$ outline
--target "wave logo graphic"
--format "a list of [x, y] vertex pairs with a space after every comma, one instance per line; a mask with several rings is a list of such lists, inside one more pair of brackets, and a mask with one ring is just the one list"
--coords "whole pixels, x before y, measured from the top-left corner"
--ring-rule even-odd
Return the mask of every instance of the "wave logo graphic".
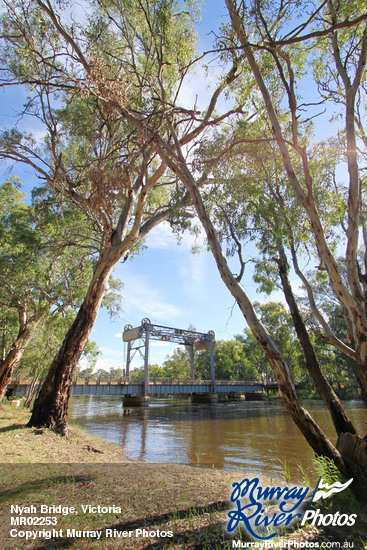
[[329, 497], [333, 494], [335, 494], [343, 491], [353, 482], [353, 478], [352, 478], [343, 484], [340, 482], [336, 482], [330, 485], [323, 481], [322, 477], [320, 477], [319, 481], [316, 488], [313, 496], [312, 501], [313, 502], [317, 501], [321, 499], [325, 499]]

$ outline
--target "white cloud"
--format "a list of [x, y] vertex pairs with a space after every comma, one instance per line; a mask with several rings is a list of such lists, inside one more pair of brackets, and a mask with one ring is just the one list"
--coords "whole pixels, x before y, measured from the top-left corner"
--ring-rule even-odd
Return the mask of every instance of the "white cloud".
[[105, 370], [106, 371], [110, 371], [112, 367], [113, 368], [115, 369], [120, 368], [125, 368], [125, 362], [121, 356], [121, 359], [119, 360], [107, 357], [102, 357], [97, 360], [96, 365], [94, 371], [95, 372], [101, 369]]
[[203, 286], [207, 276], [208, 276], [206, 268], [206, 256], [203, 254], [196, 254], [186, 257], [181, 262], [180, 260], [178, 268], [182, 282], [182, 288], [186, 294], [197, 296], [200, 296], [203, 292]]
[[149, 344], [153, 347], [166, 347], [171, 345], [171, 343], [170, 342], [160, 341], [154, 341]]
[[[188, 109], [193, 109], [195, 108], [203, 113], [207, 109], [213, 94], [229, 67], [224, 67], [222, 63], [218, 61], [217, 56], [207, 57], [194, 65], [194, 69], [184, 80], [180, 89], [179, 100], [180, 105]], [[218, 103], [218, 107], [224, 110], [228, 110], [229, 101], [225, 99], [225, 94], [221, 94]]]
[[[187, 231], [178, 237], [173, 232], [168, 222], [163, 222], [149, 233], [147, 240], [147, 244], [148, 248], [164, 250], [181, 250], [186, 252], [188, 249], [191, 253], [192, 247], [201, 247], [205, 245], [205, 236], [202, 228], [197, 235]], [[196, 224], [196, 220], [194, 219], [192, 224]]]
[[[187, 231], [181, 236], [179, 243], [176, 236], [173, 233], [168, 223], [164, 222], [154, 229], [148, 237], [147, 244], [149, 248], [165, 250], [175, 250], [177, 253], [175, 262], [178, 274], [182, 280], [181, 289], [187, 294], [200, 295], [203, 291], [203, 285], [206, 275], [206, 269], [205, 236], [202, 228], [196, 235]], [[192, 254], [192, 249], [199, 249], [199, 252]]]
[[183, 311], [178, 307], [165, 301], [161, 296], [161, 291], [150, 287], [146, 277], [137, 275], [131, 277], [126, 273], [124, 277], [124, 309], [127, 314], [134, 312], [134, 318], [138, 315], [151, 318], [152, 321], [157, 320], [173, 319], [181, 315]]
[[205, 109], [210, 101], [211, 93], [208, 88], [208, 83], [203, 78], [204, 67], [202, 70], [192, 74], [188, 77], [185, 78], [182, 84], [179, 97], [180, 103], [182, 106], [188, 109], [192, 109], [195, 107], [200, 111]]
[[149, 234], [147, 241], [147, 245], [149, 248], [156, 249], [166, 250], [178, 247], [178, 240], [174, 235], [168, 222], [163, 222], [153, 229]]
[[112, 358], [116, 357], [117, 358], [123, 357], [124, 353], [121, 345], [121, 349], [108, 347], [102, 346], [100, 349], [101, 352], [103, 356], [107, 356]]

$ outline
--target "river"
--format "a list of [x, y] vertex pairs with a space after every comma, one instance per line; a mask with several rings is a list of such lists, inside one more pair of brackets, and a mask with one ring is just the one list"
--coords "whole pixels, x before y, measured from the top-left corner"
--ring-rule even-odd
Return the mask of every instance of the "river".
[[[124, 416], [120, 396], [80, 396], [71, 398], [69, 421], [76, 423], [92, 434], [111, 442], [121, 445], [124, 453], [128, 459], [152, 462], [163, 462], [200, 465], [279, 477], [283, 475], [285, 468], [290, 470], [292, 481], [302, 482], [305, 470], [313, 479], [313, 453], [280, 401], [258, 402], [235, 401], [231, 402], [220, 402], [216, 405], [193, 404], [187, 399], [152, 398], [149, 407], [129, 409], [130, 414]], [[306, 401], [305, 405], [330, 438], [335, 441], [334, 431], [328, 414], [321, 401]], [[345, 404], [359, 433], [363, 435], [367, 432], [367, 405], [361, 401], [350, 401]]]

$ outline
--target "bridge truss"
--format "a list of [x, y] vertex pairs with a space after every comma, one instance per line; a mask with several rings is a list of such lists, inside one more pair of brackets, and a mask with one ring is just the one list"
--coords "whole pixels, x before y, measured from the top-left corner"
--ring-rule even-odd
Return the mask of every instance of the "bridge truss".
[[[194, 350], [210, 350], [211, 393], [216, 395], [216, 386], [214, 364], [214, 353], [215, 335], [213, 331], [206, 333], [202, 333], [194, 331], [152, 324], [149, 319], [144, 318], [139, 327], [132, 328], [132, 325], [126, 325], [123, 334], [123, 341], [127, 343], [126, 368], [126, 374], [128, 381], [130, 378], [130, 365], [133, 357], [137, 351], [141, 354], [144, 359], [144, 396], [149, 397], [149, 344], [150, 340], [156, 340], [175, 343], [189, 347], [190, 353], [191, 380], [195, 380]], [[144, 347], [144, 354], [140, 351]]]

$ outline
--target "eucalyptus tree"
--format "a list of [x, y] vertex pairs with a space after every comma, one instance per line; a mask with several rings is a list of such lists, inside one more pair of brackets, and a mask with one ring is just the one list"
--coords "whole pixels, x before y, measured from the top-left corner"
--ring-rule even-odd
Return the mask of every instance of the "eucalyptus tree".
[[51, 201], [40, 204], [36, 198], [32, 207], [25, 202], [25, 194], [19, 191], [20, 182], [16, 180], [8, 180], [0, 187], [0, 251], [0, 278], [1, 282], [0, 305], [3, 320], [12, 316], [13, 321], [12, 334], [7, 336], [8, 345], [4, 351], [0, 369], [0, 401], [11, 377], [29, 343], [48, 319], [63, 315], [79, 305], [81, 296], [85, 290], [85, 278], [92, 270], [90, 254], [93, 250], [90, 235], [82, 235], [83, 225], [79, 212]]
[[[307, 280], [307, 292], [311, 294], [311, 300], [306, 297], [301, 298], [301, 306], [305, 313], [307, 325], [316, 338], [316, 345], [319, 343], [320, 354], [325, 346], [330, 349], [330, 346], [336, 338], [336, 343], [334, 347], [335, 364], [338, 365], [343, 391], [345, 386], [349, 387], [349, 393], [355, 396], [359, 394], [361, 398], [367, 401], [367, 396], [358, 374], [358, 369], [354, 358], [349, 353], [345, 353], [339, 342], [346, 343], [349, 347], [351, 342], [348, 332], [348, 327], [341, 306], [329, 284], [324, 270], [316, 270], [316, 272], [306, 273], [307, 279], [303, 273], [302, 279]], [[343, 260], [339, 259], [342, 272], [343, 270]], [[326, 330], [322, 329], [326, 324]]]
[[202, 115], [195, 109], [186, 109], [178, 104], [178, 96], [193, 59], [196, 43], [193, 28], [194, 2], [181, 4], [165, 0], [145, 1], [97, 0], [86, 5], [74, 17], [72, 1], [61, 4], [38, 0], [12, 2], [3, 1], [2, 28], [2, 67], [1, 82], [3, 86], [19, 85], [28, 87], [31, 95], [21, 115], [35, 117], [45, 133], [45, 139], [40, 143], [16, 129], [3, 132], [0, 141], [1, 156], [33, 167], [47, 184], [83, 211], [93, 222], [100, 233], [100, 250], [84, 301], [64, 342], [50, 369], [34, 407], [30, 425], [48, 425], [65, 432], [68, 399], [72, 374], [94, 322], [102, 299], [108, 287], [108, 279], [116, 263], [126, 258], [158, 223], [166, 219], [184, 220], [185, 191], [177, 184], [177, 178], [160, 157], [155, 135], [175, 149], [177, 131], [181, 142], [187, 146], [208, 126], [213, 124], [213, 114], [220, 91], [234, 78], [233, 70], [214, 92], [206, 113]]
[[166, 358], [162, 365], [162, 368], [164, 372], [164, 378], [173, 380], [186, 379], [190, 379], [190, 355], [189, 348], [184, 346], [180, 346], [175, 348], [172, 354], [166, 357]]
[[[102, 301], [108, 289], [108, 282], [116, 262], [125, 259], [157, 224], [169, 216], [174, 200], [163, 179], [166, 166], [158, 161], [146, 139], [136, 133], [120, 116], [117, 110], [105, 100], [113, 93], [124, 104], [131, 90], [131, 101], [138, 108], [153, 101], [153, 90], [147, 98], [145, 82], [154, 79], [154, 72], [164, 72], [165, 89], [154, 92], [166, 94], [168, 100], [180, 62], [180, 52], [165, 47], [168, 29], [162, 10], [156, 15], [154, 25], [161, 26], [162, 33], [154, 44], [154, 37], [147, 36], [147, 29], [153, 18], [138, 12], [132, 3], [119, 20], [123, 28], [119, 34], [109, 24], [107, 15], [102, 19], [102, 5], [97, 15], [87, 14], [77, 27], [69, 23], [70, 33], [66, 33], [50, 4], [30, 1], [7, 5], [2, 21], [4, 42], [2, 53], [7, 70], [5, 80], [32, 87], [25, 113], [41, 123], [45, 136], [41, 143], [15, 130], [2, 133], [3, 157], [28, 164], [34, 168], [47, 185], [80, 209], [94, 225], [99, 235], [99, 250], [86, 294], [75, 319], [52, 363], [34, 406], [30, 424], [51, 426], [66, 434], [66, 419], [72, 376], [94, 323]], [[78, 50], [82, 58], [83, 75], [73, 61], [69, 49], [78, 32], [84, 53]], [[152, 52], [165, 55], [168, 69], [159, 66]], [[128, 72], [132, 65], [136, 70], [135, 79], [129, 79]]]
[[[346, 316], [352, 343], [348, 352], [355, 356], [363, 386], [367, 385], [366, 318], [364, 298], [365, 272], [358, 259], [359, 225], [363, 222], [362, 189], [359, 173], [355, 126], [357, 115], [355, 100], [364, 78], [367, 44], [366, 14], [365, 3], [340, 3], [336, 9], [331, 2], [325, 2], [316, 7], [311, 3], [306, 7], [293, 2], [274, 4], [263, 2], [237, 4], [230, 0], [226, 0], [231, 22], [224, 47], [234, 56], [241, 52], [244, 76], [242, 83], [238, 82], [239, 94], [252, 85], [253, 102], [261, 102], [266, 115], [265, 127], [267, 135], [254, 143], [274, 142], [279, 152], [295, 209], [292, 218], [293, 225], [299, 212], [308, 219], [310, 239]], [[306, 62], [310, 56], [310, 41], [313, 47], [312, 54], [325, 71], [330, 70], [331, 59], [334, 65], [333, 76], [338, 87], [339, 99], [345, 107], [344, 140], [344, 158], [348, 170], [347, 185], [343, 182], [338, 187], [340, 204], [347, 195], [347, 205], [340, 213], [340, 226], [345, 235], [345, 260], [347, 277], [345, 282], [339, 267], [325, 221], [328, 212], [320, 211], [323, 205], [314, 182], [317, 178], [316, 161], [310, 154], [308, 138], [301, 125], [313, 116], [314, 98], [299, 104], [302, 84], [310, 84], [304, 81]], [[223, 279], [233, 294], [277, 375], [280, 391], [285, 405], [315, 451], [332, 457], [342, 470], [346, 467], [338, 450], [330, 443], [299, 401], [284, 358], [256, 316], [250, 300], [239, 284], [239, 279], [230, 270], [222, 252], [215, 230], [196, 183], [187, 175], [186, 182], [205, 229]], [[292, 29], [289, 25], [289, 19], [300, 18], [301, 23]], [[340, 434], [339, 445], [346, 452], [345, 441], [352, 441]], [[346, 434], [355, 435], [351, 425]], [[361, 439], [355, 439], [356, 447], [360, 448]], [[242, 155], [246, 171], [246, 155]], [[318, 47], [321, 53], [315, 56]]]

